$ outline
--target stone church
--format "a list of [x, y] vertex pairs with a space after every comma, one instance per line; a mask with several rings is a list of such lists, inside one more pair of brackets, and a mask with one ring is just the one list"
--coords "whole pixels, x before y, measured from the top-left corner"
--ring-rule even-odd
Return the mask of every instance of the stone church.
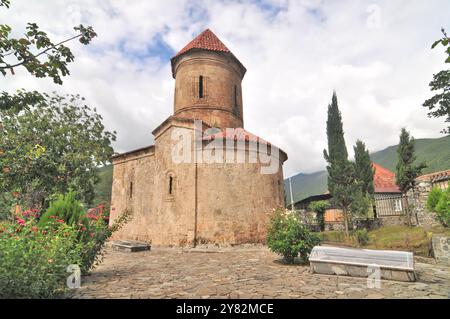
[[[154, 145], [113, 156], [113, 178], [111, 208], [111, 224], [126, 208], [132, 212], [133, 219], [114, 235], [114, 239], [145, 241], [157, 246], [180, 246], [202, 244], [223, 244], [264, 243], [266, 238], [267, 216], [275, 208], [284, 206], [283, 164], [287, 159], [287, 154], [277, 147], [245, 130], [243, 118], [244, 114], [241, 83], [247, 69], [216, 36], [207, 28], [171, 59], [172, 73], [175, 83], [173, 114], [153, 130]], [[176, 159], [181, 144], [185, 146], [183, 160]], [[276, 168], [268, 172], [263, 170], [270, 165]], [[194, 137], [182, 143], [180, 137]]]

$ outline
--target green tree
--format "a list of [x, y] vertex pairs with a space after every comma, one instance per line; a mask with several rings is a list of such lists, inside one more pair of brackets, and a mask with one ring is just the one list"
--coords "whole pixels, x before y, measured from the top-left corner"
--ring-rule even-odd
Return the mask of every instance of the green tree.
[[[426, 167], [426, 163], [415, 164], [416, 159], [414, 142], [414, 138], [410, 136], [410, 134], [405, 128], [401, 128], [400, 141], [397, 149], [397, 153], [398, 159], [396, 167], [396, 183], [403, 194], [406, 194], [410, 190], [414, 188], [416, 178], [421, 174], [422, 170]], [[406, 198], [406, 210], [408, 222], [408, 225], [411, 226], [411, 221], [410, 210], [409, 205]]]
[[370, 158], [369, 152], [365, 145], [361, 140], [357, 140], [355, 147], [354, 145], [355, 163], [355, 173], [356, 181], [360, 186], [360, 190], [354, 193], [354, 196], [352, 206], [352, 212], [361, 216], [367, 217], [370, 209], [373, 203], [374, 185], [374, 176], [375, 172]]
[[355, 163], [355, 169], [356, 179], [361, 182], [361, 188], [363, 193], [372, 196], [374, 192], [374, 177], [375, 171], [372, 165], [372, 162], [370, 158], [369, 151], [366, 147], [363, 141], [357, 140], [355, 147], [354, 145]]
[[12, 110], [0, 111], [0, 119], [3, 123], [0, 127], [0, 193], [5, 193], [17, 192], [21, 201], [26, 201], [28, 207], [41, 204], [44, 199], [49, 200], [55, 195], [67, 193], [70, 189], [75, 191], [78, 198], [91, 205], [94, 195], [94, 185], [98, 182], [97, 165], [107, 164], [113, 152], [111, 142], [115, 140], [115, 133], [107, 132], [102, 122], [102, 118], [95, 110], [84, 104], [84, 99], [77, 95], [60, 96], [55, 94], [50, 95], [44, 94], [44, 100], [36, 106], [23, 110], [18, 114]]
[[[428, 108], [430, 112], [428, 114], [429, 117], [446, 117], [446, 122], [449, 123], [450, 121], [450, 69], [446, 69], [448, 70], [443, 70], [434, 75], [432, 80], [429, 85], [432, 91], [441, 91], [432, 97], [424, 102], [423, 106]], [[444, 29], [441, 29], [443, 37], [433, 43], [432, 48], [433, 50], [437, 45], [442, 44], [446, 49], [447, 59], [446, 57], [445, 63], [450, 63], [450, 39]], [[441, 132], [445, 133], [450, 133], [450, 125]]]
[[[82, 25], [73, 28], [77, 32], [73, 36], [58, 42], [53, 41], [48, 37], [47, 33], [41, 30], [36, 23], [27, 23], [26, 31], [22, 36], [18, 37], [10, 36], [15, 33], [9, 25], [4, 24], [0, 24], [0, 72], [4, 77], [9, 74], [14, 75], [17, 68], [21, 67], [25, 68], [30, 75], [38, 78], [49, 77], [53, 79], [54, 83], [62, 84], [62, 77], [69, 75], [68, 64], [74, 61], [74, 56], [69, 47], [65, 46], [66, 43], [76, 39], [81, 43], [85, 45], [89, 44], [96, 34], [90, 26], [86, 27]], [[38, 91], [28, 92], [22, 91], [15, 95], [3, 91], [0, 95], [0, 110], [13, 108], [17, 110], [27, 106], [39, 104], [44, 98]], [[9, 8], [10, 4], [10, 0], [0, 0], [0, 6]]]
[[319, 201], [311, 202], [309, 206], [308, 207], [309, 210], [315, 212], [316, 214], [316, 219], [320, 229], [320, 231], [324, 231], [325, 227], [325, 213], [326, 209], [330, 206], [328, 201], [324, 200]]
[[328, 107], [327, 131], [328, 145], [328, 152], [324, 149], [324, 155], [325, 159], [328, 163], [327, 167], [328, 175], [328, 188], [331, 195], [333, 203], [343, 211], [344, 223], [347, 238], [349, 233], [349, 224], [351, 216], [350, 207], [353, 199], [353, 195], [358, 189], [358, 185], [356, 182], [354, 165], [348, 159], [348, 155], [344, 138], [342, 119], [338, 106], [338, 102], [336, 92], [333, 92], [332, 102]]

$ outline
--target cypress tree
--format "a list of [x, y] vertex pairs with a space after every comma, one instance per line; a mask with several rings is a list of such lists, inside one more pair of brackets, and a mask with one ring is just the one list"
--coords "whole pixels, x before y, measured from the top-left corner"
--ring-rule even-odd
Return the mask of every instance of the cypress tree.
[[369, 152], [366, 148], [365, 144], [358, 139], [354, 147], [355, 161], [354, 165], [355, 169], [355, 175], [356, 181], [359, 186], [359, 190], [356, 192], [354, 194], [352, 206], [352, 212], [360, 214], [358, 215], [367, 217], [370, 209], [373, 205], [374, 183], [374, 173], [375, 173], [370, 157]]
[[[416, 159], [415, 150], [415, 141], [413, 137], [411, 137], [409, 132], [405, 128], [401, 128], [400, 141], [397, 150], [398, 161], [396, 167], [396, 183], [400, 189], [403, 194], [406, 195], [408, 191], [414, 188], [416, 178], [420, 175], [422, 170], [426, 167], [426, 163], [415, 164]], [[405, 199], [406, 209], [408, 221], [408, 225], [411, 226], [411, 221], [409, 205], [406, 197]]]
[[354, 145], [355, 163], [355, 176], [357, 180], [361, 183], [361, 189], [362, 193], [373, 197], [374, 189], [374, 175], [375, 171], [372, 165], [369, 153], [363, 141], [357, 140], [355, 147]]
[[334, 91], [331, 104], [328, 107], [327, 131], [328, 145], [328, 151], [324, 149], [324, 157], [328, 163], [327, 167], [328, 175], [328, 187], [329, 191], [332, 196], [332, 202], [343, 211], [344, 224], [347, 237], [349, 232], [349, 221], [350, 207], [352, 203], [352, 197], [358, 186], [355, 182], [355, 177], [354, 166], [348, 159], [348, 153], [346, 147], [344, 136], [342, 120], [341, 114], [338, 107], [338, 101]]

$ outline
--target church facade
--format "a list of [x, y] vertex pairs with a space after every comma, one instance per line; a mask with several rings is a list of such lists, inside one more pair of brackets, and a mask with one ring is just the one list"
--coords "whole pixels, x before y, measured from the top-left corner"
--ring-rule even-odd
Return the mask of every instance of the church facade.
[[111, 224], [124, 209], [132, 211], [133, 219], [114, 235], [114, 239], [145, 241], [157, 246], [189, 246], [208, 243], [221, 244], [265, 243], [268, 213], [278, 207], [284, 207], [283, 163], [288, 159], [286, 153], [268, 142], [244, 130], [242, 92], [241, 83], [246, 71], [245, 67], [208, 28], [171, 59], [172, 74], [175, 81], [174, 114], [153, 130], [154, 145], [117, 155], [112, 158], [113, 168], [113, 178], [111, 208]]

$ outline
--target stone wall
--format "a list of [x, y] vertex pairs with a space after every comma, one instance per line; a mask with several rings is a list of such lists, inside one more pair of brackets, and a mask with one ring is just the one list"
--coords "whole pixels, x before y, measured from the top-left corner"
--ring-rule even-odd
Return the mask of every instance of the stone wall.
[[450, 237], [440, 236], [435, 236], [435, 234], [432, 238], [433, 256], [434, 254], [435, 259], [439, 262], [450, 264]]
[[[174, 128], [190, 131], [194, 129], [187, 124], [182, 129], [179, 122], [176, 126], [169, 123], [156, 138], [154, 148], [143, 153], [132, 154], [114, 159], [114, 171], [111, 222], [125, 209], [132, 209], [134, 219], [115, 235], [113, 239], [124, 239], [145, 241], [157, 246], [176, 246], [193, 245], [195, 238], [198, 243], [232, 244], [265, 242], [268, 213], [278, 207], [284, 207], [284, 189], [282, 163], [286, 160], [284, 153], [280, 153], [281, 158], [275, 158], [278, 168], [277, 174], [261, 174], [261, 167], [267, 165], [260, 163], [224, 163], [183, 163], [177, 164], [172, 162], [172, 150], [175, 142], [170, 139]], [[169, 178], [173, 179], [173, 193], [169, 194]], [[249, 157], [249, 147], [246, 143], [246, 157]], [[133, 184], [131, 195], [130, 182]], [[236, 152], [237, 145], [231, 151]], [[223, 152], [224, 159], [227, 154]]]
[[426, 208], [426, 204], [429, 192], [432, 188], [432, 183], [427, 181], [419, 181], [414, 190], [408, 191], [408, 200], [411, 206], [413, 205], [411, 220], [414, 225], [420, 225], [426, 228], [434, 226], [439, 225], [439, 223], [436, 218], [436, 214], [428, 211]]

